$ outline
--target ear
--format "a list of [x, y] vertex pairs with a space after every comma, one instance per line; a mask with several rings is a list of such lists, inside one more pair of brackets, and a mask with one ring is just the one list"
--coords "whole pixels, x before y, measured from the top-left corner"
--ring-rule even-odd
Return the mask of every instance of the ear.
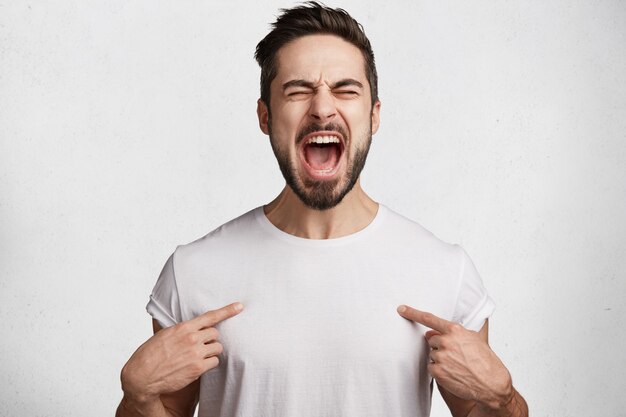
[[259, 126], [261, 130], [264, 134], [269, 135], [269, 111], [265, 103], [260, 99], [258, 99], [257, 104], [257, 114], [259, 122]]
[[372, 129], [372, 134], [376, 133], [379, 127], [380, 123], [380, 110], [381, 104], [380, 100], [377, 100], [372, 109], [371, 121]]

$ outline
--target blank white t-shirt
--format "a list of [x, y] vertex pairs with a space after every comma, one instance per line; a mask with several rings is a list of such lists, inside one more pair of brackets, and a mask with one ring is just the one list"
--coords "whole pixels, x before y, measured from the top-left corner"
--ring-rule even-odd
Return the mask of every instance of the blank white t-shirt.
[[429, 416], [432, 388], [427, 368], [428, 347], [423, 336], [426, 328], [402, 318], [396, 311], [398, 305], [405, 304], [461, 324], [471, 330], [479, 330], [494, 310], [494, 303], [488, 295], [472, 262], [461, 247], [443, 242], [418, 224], [380, 204], [378, 214], [367, 227], [349, 236], [323, 240], [306, 239], [287, 234], [274, 226], [259, 207], [223, 225], [197, 241], [177, 248], [166, 264], [152, 292], [147, 310], [164, 328], [236, 301], [244, 303], [244, 312], [217, 325], [224, 348], [219, 366], [201, 376], [199, 417], [232, 417], [239, 416], [271, 417], [346, 416]]

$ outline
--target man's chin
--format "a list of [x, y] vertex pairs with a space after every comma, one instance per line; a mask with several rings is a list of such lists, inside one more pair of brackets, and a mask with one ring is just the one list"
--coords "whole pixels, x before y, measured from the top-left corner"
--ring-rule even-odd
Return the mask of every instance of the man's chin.
[[326, 193], [335, 193], [340, 187], [340, 182], [343, 182], [341, 178], [327, 179], [321, 180], [309, 178], [301, 178], [301, 182], [306, 190], [307, 193], [313, 193], [318, 192], [322, 190]]
[[323, 212], [335, 208], [340, 203], [342, 199], [323, 200], [315, 199], [311, 199], [305, 200], [301, 199], [302, 203], [308, 208], [312, 210]]
[[336, 173], [332, 177], [326, 176], [322, 179], [309, 175], [306, 169], [301, 166], [296, 167], [291, 162], [287, 154], [274, 149], [278, 162], [279, 167], [287, 185], [305, 206], [313, 210], [324, 211], [336, 207], [353, 187], [355, 183], [352, 178], [347, 167], [348, 163], [342, 163]]
[[345, 196], [352, 190], [354, 183], [347, 181], [344, 176], [330, 181], [319, 181], [308, 179], [304, 180], [299, 187], [291, 187], [294, 192], [305, 206], [314, 210], [323, 211], [331, 209], [335, 207], [342, 202]]

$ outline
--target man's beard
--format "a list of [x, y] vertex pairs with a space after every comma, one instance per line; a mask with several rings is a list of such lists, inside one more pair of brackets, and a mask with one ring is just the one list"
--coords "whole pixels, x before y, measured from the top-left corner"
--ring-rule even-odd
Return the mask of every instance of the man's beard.
[[[288, 150], [280, 149], [276, 144], [272, 134], [270, 122], [269, 129], [270, 141], [280, 169], [287, 184], [305, 205], [310, 208], [321, 211], [331, 209], [340, 203], [347, 193], [351, 191], [356, 183], [365, 164], [372, 140], [371, 124], [363, 147], [354, 147], [354, 155], [348, 161], [345, 178], [340, 177], [334, 180], [324, 181], [313, 180], [305, 177], [299, 178], [297, 169], [290, 159]], [[337, 131], [343, 134], [344, 139], [348, 143], [352, 143], [341, 126], [331, 123], [324, 126], [312, 124], [308, 126], [298, 134], [296, 144], [299, 144], [305, 135], [318, 131]], [[338, 190], [340, 184], [344, 180], [344, 186]], [[344, 149], [345, 153], [349, 149]]]

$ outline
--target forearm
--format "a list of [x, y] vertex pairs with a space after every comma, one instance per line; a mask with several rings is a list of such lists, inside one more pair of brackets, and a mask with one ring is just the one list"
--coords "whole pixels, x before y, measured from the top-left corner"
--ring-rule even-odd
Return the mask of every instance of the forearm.
[[140, 401], [132, 399], [125, 395], [124, 396], [117, 409], [115, 417], [177, 417], [176, 415], [167, 410], [159, 398], [156, 398], [148, 400]]
[[513, 388], [513, 394], [509, 400], [500, 404], [489, 404], [489, 405], [477, 403], [475, 405], [470, 412], [467, 417], [528, 417], [528, 407], [526, 402], [522, 396]]

